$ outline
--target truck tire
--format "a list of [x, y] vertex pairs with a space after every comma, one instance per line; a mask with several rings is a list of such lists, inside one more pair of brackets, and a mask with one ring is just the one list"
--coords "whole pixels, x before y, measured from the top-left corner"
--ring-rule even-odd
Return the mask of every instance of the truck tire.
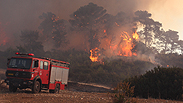
[[57, 83], [56, 86], [54, 90], [54, 93], [59, 93], [60, 87], [59, 83], [58, 85]]
[[9, 84], [9, 91], [12, 92], [16, 92], [17, 90], [17, 86], [16, 88], [13, 84]]
[[60, 87], [59, 83], [58, 85], [57, 83], [54, 90], [49, 90], [49, 93], [59, 93]]
[[32, 91], [33, 93], [37, 93], [41, 91], [40, 81], [39, 83], [39, 81], [35, 81], [33, 84]]

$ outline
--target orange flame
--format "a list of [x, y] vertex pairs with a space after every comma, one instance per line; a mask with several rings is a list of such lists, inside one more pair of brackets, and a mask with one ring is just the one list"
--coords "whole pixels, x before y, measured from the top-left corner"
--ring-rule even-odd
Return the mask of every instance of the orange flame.
[[97, 55], [100, 50], [96, 47], [96, 48], [90, 50], [91, 53], [90, 58], [92, 62], [97, 62], [98, 60], [98, 55]]
[[135, 30], [135, 33], [131, 34], [133, 35], [133, 39], [138, 40], [139, 38], [139, 36]]
[[104, 33], [106, 33], [106, 30], [104, 30]]
[[[90, 50], [91, 54], [90, 58], [92, 62], [101, 62], [101, 58], [102, 59], [99, 53], [99, 52], [105, 55], [106, 52], [106, 54], [110, 53], [110, 56], [129, 56], [129, 57], [133, 56], [137, 56], [138, 55], [134, 52], [132, 52], [132, 50], [134, 47], [133, 40], [137, 40], [139, 39], [139, 35], [135, 32], [131, 35], [130, 36], [127, 32], [123, 31], [121, 32], [120, 33], [120, 37], [117, 37], [115, 41], [114, 39], [114, 42], [108, 38], [104, 39], [106, 40], [101, 40], [103, 41], [103, 45], [100, 45], [98, 49], [97, 47], [95, 48]], [[105, 33], [106, 33], [106, 30], [102, 31]], [[100, 49], [103, 50], [105, 51], [100, 51]]]

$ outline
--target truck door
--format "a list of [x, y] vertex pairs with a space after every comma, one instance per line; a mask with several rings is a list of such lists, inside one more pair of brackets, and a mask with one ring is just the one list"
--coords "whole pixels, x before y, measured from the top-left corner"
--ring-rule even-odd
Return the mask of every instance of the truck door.
[[50, 66], [49, 62], [45, 61], [40, 61], [40, 75], [42, 82], [42, 84], [48, 84], [49, 80], [49, 73], [50, 69], [49, 64]]
[[38, 75], [39, 75], [39, 61], [40, 60], [34, 59], [32, 65], [33, 72], [35, 72], [35, 74], [32, 74], [32, 77], [34, 77]]

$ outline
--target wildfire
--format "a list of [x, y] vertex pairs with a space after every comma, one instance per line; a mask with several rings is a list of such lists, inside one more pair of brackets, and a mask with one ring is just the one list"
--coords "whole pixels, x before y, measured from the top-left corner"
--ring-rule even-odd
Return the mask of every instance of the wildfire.
[[[98, 52], [101, 50], [99, 49], [97, 47], [89, 51], [91, 52], [90, 58], [92, 62], [97, 62], [99, 60], [98, 56]], [[100, 54], [99, 53], [99, 55], [100, 55]]]
[[[124, 31], [120, 32], [120, 36], [115, 38], [117, 39], [112, 42], [110, 41], [113, 41], [108, 38], [104, 40], [103, 40], [105, 45], [100, 45], [97, 49], [97, 47], [93, 49], [90, 50], [91, 54], [90, 58], [92, 62], [98, 62], [100, 61], [101, 63], [101, 54], [106, 55], [106, 54], [110, 54], [110, 56], [126, 56], [130, 57], [133, 56], [137, 56], [136, 52], [132, 52], [133, 47], [134, 49], [135, 44], [133, 44], [133, 40], [137, 40], [139, 39], [139, 35], [135, 31], [133, 34], [129, 35], [127, 32]], [[104, 33], [106, 33], [106, 30], [104, 30]], [[103, 49], [103, 51], [99, 51], [101, 50]]]
[[137, 40], [139, 39], [139, 36], [135, 30], [135, 33], [132, 34], [134, 39]]

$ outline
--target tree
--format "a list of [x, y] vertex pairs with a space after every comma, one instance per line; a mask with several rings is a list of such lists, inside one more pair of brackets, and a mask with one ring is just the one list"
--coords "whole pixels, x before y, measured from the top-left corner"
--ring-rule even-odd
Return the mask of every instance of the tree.
[[[18, 47], [17, 45], [17, 49], [19, 49], [19, 51], [22, 50], [29, 52], [34, 53], [41, 56], [42, 54], [43, 56], [43, 52], [44, 52], [42, 43], [38, 41], [39, 36], [39, 32], [38, 31], [24, 30], [26, 31], [21, 31], [21, 33], [20, 38], [23, 43], [24, 43], [23, 47], [21, 46]], [[26, 49], [23, 49], [24, 48]]]
[[51, 12], [46, 12], [48, 13], [44, 13], [38, 17], [40, 18], [38, 19], [43, 19], [43, 20], [38, 28], [42, 30], [44, 31], [42, 31], [44, 36], [43, 37], [47, 38], [51, 38], [52, 37], [51, 33], [52, 35], [52, 31], [54, 27], [55, 21], [57, 20], [56, 15]]
[[55, 42], [54, 46], [55, 44], [55, 47], [60, 47], [60, 46], [64, 47], [64, 45], [66, 45], [70, 42], [66, 39], [66, 35], [67, 33], [65, 27], [66, 29], [66, 24], [65, 26], [66, 21], [62, 19], [63, 20], [59, 20], [55, 22], [52, 34], [54, 36], [52, 37]]
[[182, 55], [183, 53], [183, 40], [179, 40], [178, 43], [180, 47], [179, 47], [181, 51]]
[[[122, 27], [122, 26], [127, 26], [127, 25], [130, 26], [130, 28], [135, 29], [136, 27], [135, 28], [133, 26], [136, 26], [133, 19], [132, 16], [127, 15], [126, 13], [122, 12], [117, 13], [113, 18], [110, 19], [114, 19], [113, 21], [114, 21], [114, 24], [120, 27]], [[133, 31], [134, 33], [135, 31]], [[112, 21], [112, 20], [111, 21]]]
[[160, 28], [162, 25], [161, 23], [157, 22], [150, 18], [151, 16], [151, 14], [146, 11], [136, 11], [135, 14], [137, 17], [135, 17], [135, 20], [139, 22], [144, 26], [143, 30], [140, 31], [139, 34], [140, 35], [142, 39], [144, 39], [145, 44], [147, 47], [151, 47], [153, 42], [153, 37], [154, 39], [153, 33], [156, 35], [160, 33], [161, 33]]
[[72, 13], [70, 17], [73, 18], [68, 21], [71, 23], [71, 24], [75, 29], [78, 28], [83, 31], [88, 31], [89, 33], [89, 35], [86, 35], [86, 38], [89, 37], [90, 49], [93, 49], [94, 47], [98, 47], [100, 43], [101, 42], [97, 39], [99, 38], [98, 35], [99, 28], [101, 28], [101, 25], [99, 25], [105, 21], [106, 11], [103, 7], [99, 6], [95, 5], [97, 4], [89, 3], [88, 5], [81, 7], [76, 11], [73, 13]]
[[174, 53], [172, 52], [178, 48], [178, 47], [177, 43], [178, 45], [178, 41], [179, 37], [178, 32], [171, 30], [170, 30], [165, 33], [167, 33], [166, 38], [169, 39], [169, 44], [171, 44], [171, 53]]
[[54, 42], [54, 46], [58, 48], [58, 47], [63, 46], [66, 44], [68, 44], [68, 40], [66, 40], [66, 33], [67, 35], [66, 26], [66, 22], [68, 21], [61, 19], [60, 21], [58, 17], [56, 17], [56, 15], [50, 12], [46, 12], [48, 13], [44, 13], [40, 16], [39, 17], [40, 19], [44, 19], [41, 24], [40, 23], [39, 29], [43, 30], [43, 37], [45, 40], [45, 42], [47, 42], [51, 43], [52, 39]]
[[158, 37], [161, 39], [159, 39], [163, 45], [162, 44], [163, 49], [162, 53], [164, 54], [169, 51], [171, 53], [173, 53], [177, 48], [178, 50], [178, 44], [180, 43], [178, 39], [179, 39], [179, 37], [177, 33], [178, 33], [178, 32], [171, 30], [167, 31], [165, 33], [165, 31]]

